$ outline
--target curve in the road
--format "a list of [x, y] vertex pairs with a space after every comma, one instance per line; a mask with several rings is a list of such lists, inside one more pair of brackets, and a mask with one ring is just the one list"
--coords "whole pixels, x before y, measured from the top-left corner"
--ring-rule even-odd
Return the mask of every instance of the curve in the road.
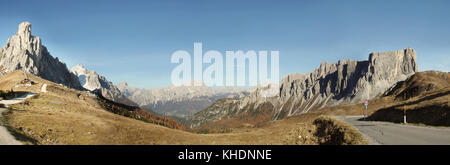
[[393, 123], [387, 122], [365, 121], [361, 121], [362, 116], [337, 116], [336, 118], [340, 119], [352, 125], [358, 129], [368, 140], [370, 145], [371, 144], [402, 145], [450, 145], [450, 128], [430, 127], [416, 126]]

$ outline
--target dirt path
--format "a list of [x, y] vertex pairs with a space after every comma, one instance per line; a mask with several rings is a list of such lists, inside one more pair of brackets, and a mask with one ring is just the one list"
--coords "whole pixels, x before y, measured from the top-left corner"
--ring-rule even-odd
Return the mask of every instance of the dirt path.
[[397, 145], [450, 145], [450, 128], [427, 127], [406, 125], [387, 122], [363, 121], [358, 120], [363, 116], [337, 116], [337, 118], [346, 122], [352, 125], [358, 129], [368, 140], [370, 144]]
[[[0, 145], [19, 145], [23, 144], [21, 142], [16, 140], [9, 132], [6, 127], [4, 127], [0, 119]], [[0, 103], [4, 104], [6, 107], [10, 104], [15, 104], [20, 102], [26, 99], [27, 98], [31, 97], [37, 93], [28, 93], [24, 95], [23, 96], [8, 100], [1, 100]], [[2, 113], [7, 110], [5, 109], [7, 108], [0, 108], [0, 118], [2, 117]]]

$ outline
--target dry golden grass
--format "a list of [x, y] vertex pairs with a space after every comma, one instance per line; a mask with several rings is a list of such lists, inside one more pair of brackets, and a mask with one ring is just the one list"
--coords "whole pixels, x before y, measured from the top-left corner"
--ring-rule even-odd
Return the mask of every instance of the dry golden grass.
[[317, 130], [315, 134], [318, 138], [320, 144], [330, 145], [328, 144], [337, 145], [335, 144], [344, 145], [367, 145], [368, 141], [353, 127], [346, 123], [328, 116], [320, 116], [313, 121], [316, 126]]
[[407, 119], [407, 123], [413, 123], [426, 125], [439, 126], [450, 126], [450, 102], [449, 104], [450, 96], [450, 88], [440, 90], [415, 97], [414, 97], [404, 101], [397, 101], [382, 108], [372, 114], [369, 119], [373, 120], [382, 121], [388, 121], [400, 123], [403, 122], [404, 111], [406, 111]]
[[309, 112], [310, 113], [314, 113], [330, 115], [335, 116], [351, 116], [355, 115], [356, 116], [363, 115], [364, 111], [369, 115], [373, 114], [373, 113], [382, 108], [389, 107], [387, 106], [395, 104], [394, 99], [391, 97], [382, 97], [377, 99], [371, 100], [369, 100], [369, 105], [367, 110], [365, 110], [363, 103], [349, 104], [344, 104], [331, 107], [328, 107], [320, 109], [316, 109]]
[[386, 97], [391, 99], [392, 103], [385, 106], [371, 115], [369, 119], [373, 120], [397, 122], [403, 122], [403, 116], [405, 111], [406, 113], [408, 123], [412, 123], [436, 126], [450, 126], [450, 102], [449, 104], [450, 96], [450, 73], [435, 71], [426, 71], [424, 72], [417, 73], [406, 80], [397, 84], [394, 88], [386, 93]]
[[12, 91], [10, 90], [17, 91], [21, 91], [38, 92], [40, 91], [43, 84], [45, 83], [49, 84], [50, 83], [54, 83], [50, 81], [42, 79], [38, 77], [27, 74], [29, 79], [32, 81], [36, 82], [38, 84], [31, 86], [26, 86], [24, 85], [16, 87], [14, 86], [19, 83], [26, 78], [24, 72], [16, 70], [12, 72], [1, 77], [0, 86], [0, 90], [7, 91]]

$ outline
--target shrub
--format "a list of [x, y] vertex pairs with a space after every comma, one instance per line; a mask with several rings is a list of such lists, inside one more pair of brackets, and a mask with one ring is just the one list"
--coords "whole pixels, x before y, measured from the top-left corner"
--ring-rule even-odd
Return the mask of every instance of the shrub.
[[320, 116], [312, 122], [317, 127], [315, 135], [319, 138], [319, 143], [327, 145], [359, 145], [368, 144], [361, 134], [353, 127], [341, 121], [335, 119], [328, 116]]

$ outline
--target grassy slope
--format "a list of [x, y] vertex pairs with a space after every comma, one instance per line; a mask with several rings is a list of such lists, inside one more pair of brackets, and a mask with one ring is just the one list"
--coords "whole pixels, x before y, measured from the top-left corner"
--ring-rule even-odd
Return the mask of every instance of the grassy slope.
[[246, 131], [252, 128], [256, 128], [267, 123], [269, 121], [271, 121], [273, 114], [273, 106], [269, 103], [265, 103], [261, 105], [256, 109], [254, 108], [254, 104], [247, 105], [244, 109], [249, 109], [244, 113], [240, 113], [230, 118], [225, 117], [220, 120], [213, 122], [205, 123], [199, 126], [192, 129], [193, 132], [204, 133], [226, 133], [234, 131], [234, 132], [243, 130]]
[[[171, 128], [182, 130], [183, 130], [187, 129], [183, 125], [175, 120], [168, 117], [164, 116], [157, 115], [150, 112], [148, 112], [140, 108], [135, 106], [131, 106], [124, 104], [111, 101], [107, 99], [106, 99], [100, 95], [97, 98], [98, 103], [102, 106], [102, 108], [108, 111], [119, 115], [128, 117], [150, 123], [161, 125], [166, 127]], [[60, 91], [63, 92], [65, 91]]]
[[318, 138], [320, 144], [330, 145], [334, 144], [351, 145], [365, 145], [369, 143], [355, 128], [348, 124], [342, 121], [333, 118], [328, 116], [320, 116], [314, 120], [314, 123], [317, 127], [316, 135]]
[[418, 73], [404, 81], [399, 83], [391, 90], [387, 92], [385, 97], [392, 99], [393, 103], [382, 108], [372, 114], [369, 119], [374, 120], [382, 121], [403, 122], [403, 115], [405, 110], [406, 112], [408, 123], [414, 123], [437, 126], [450, 126], [450, 73], [447, 73], [435, 71], [427, 71]]
[[[224, 134], [197, 134], [169, 128], [114, 114], [103, 109], [96, 99], [87, 95], [86, 93], [66, 88], [48, 81], [29, 75], [30, 79], [38, 83], [35, 86], [14, 88], [12, 87], [23, 79], [23, 73], [16, 71], [4, 76], [0, 78], [0, 89], [4, 90], [25, 91], [39, 92], [43, 83], [48, 83], [47, 93], [40, 93], [35, 96], [19, 104], [11, 105], [12, 108], [5, 116], [7, 127], [21, 136], [29, 137], [31, 143], [42, 144], [317, 144], [317, 140], [313, 137], [314, 130], [314, 126], [310, 120], [306, 118], [297, 117], [288, 119], [281, 121], [271, 122], [261, 127]], [[299, 136], [310, 138], [299, 139]]]

